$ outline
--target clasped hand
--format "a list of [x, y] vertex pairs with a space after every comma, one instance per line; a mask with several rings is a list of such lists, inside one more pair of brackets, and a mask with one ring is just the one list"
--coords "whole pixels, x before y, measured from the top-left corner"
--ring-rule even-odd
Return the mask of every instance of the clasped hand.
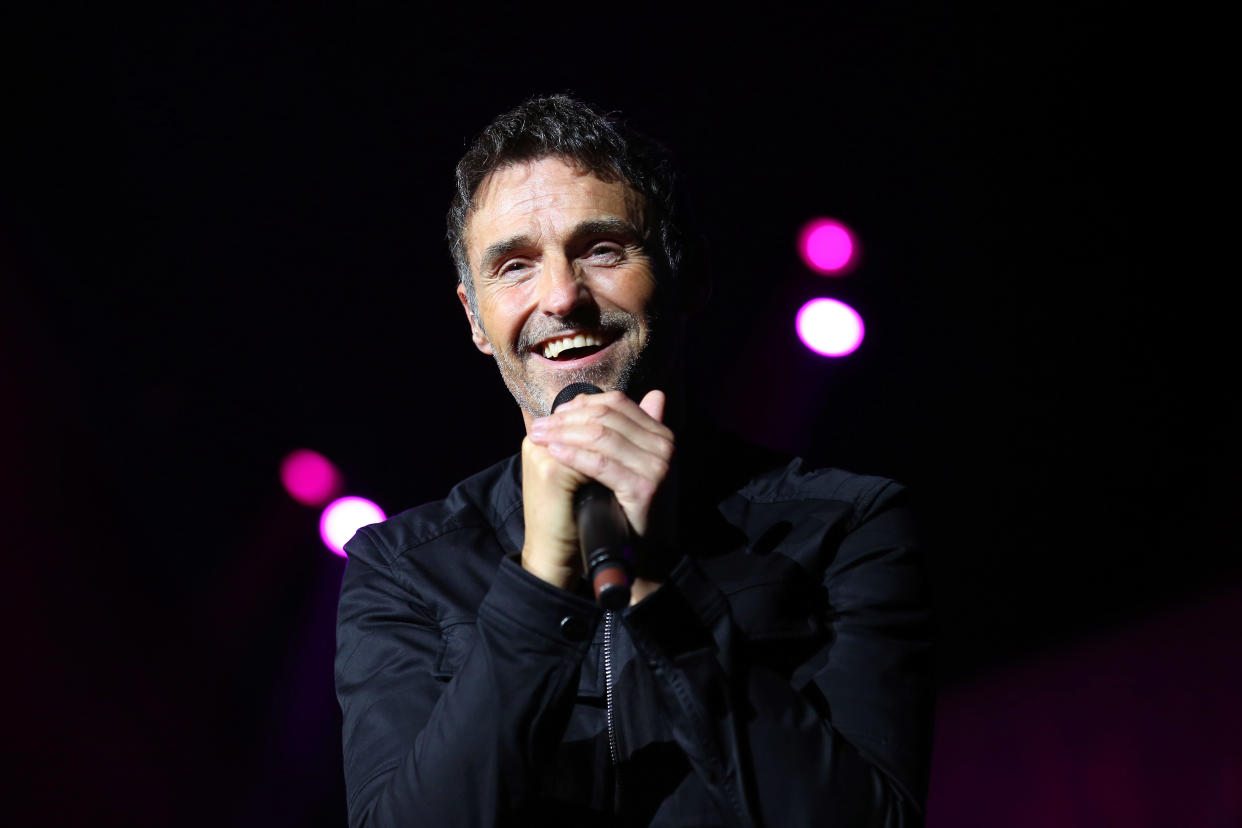
[[[654, 536], [669, 537], [665, 521], [657, 518], [674, 451], [673, 432], [663, 424], [665, 393], [653, 389], [637, 404], [618, 391], [580, 396], [558, 407], [554, 414], [533, 420], [522, 446], [524, 512], [526, 531], [521, 565], [541, 579], [565, 589], [573, 588], [582, 572], [573, 504], [573, 493], [587, 480], [595, 480], [613, 491], [635, 535], [653, 545]], [[640, 578], [633, 587], [634, 601], [639, 600], [658, 585]]]

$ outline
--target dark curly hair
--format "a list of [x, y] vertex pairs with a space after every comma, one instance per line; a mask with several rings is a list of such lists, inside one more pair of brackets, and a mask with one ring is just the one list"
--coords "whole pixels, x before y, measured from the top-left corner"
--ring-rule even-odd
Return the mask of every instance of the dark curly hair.
[[624, 181], [643, 197], [644, 237], [657, 266], [657, 275], [667, 288], [678, 281], [684, 258], [683, 211], [678, 202], [672, 162], [665, 148], [632, 129], [613, 114], [603, 114], [583, 102], [563, 94], [533, 98], [497, 118], [479, 134], [455, 168], [456, 190], [447, 217], [447, 240], [460, 279], [473, 306], [476, 297], [465, 249], [465, 229], [478, 187], [493, 172], [504, 167], [551, 156], [560, 158], [606, 181]]

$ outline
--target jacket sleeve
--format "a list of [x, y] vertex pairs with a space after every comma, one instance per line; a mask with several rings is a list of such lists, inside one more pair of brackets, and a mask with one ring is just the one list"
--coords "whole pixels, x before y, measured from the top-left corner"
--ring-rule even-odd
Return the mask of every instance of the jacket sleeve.
[[[928, 770], [933, 696], [930, 657], [930, 621], [925, 582], [913, 540], [910, 517], [896, 484], [886, 481], [863, 515], [840, 533], [825, 530], [819, 537], [824, 548], [789, 553], [827, 561], [821, 578], [826, 598], [819, 646], [792, 671], [764, 667], [732, 617], [730, 601], [740, 596], [725, 596], [697, 562], [684, 558], [661, 588], [624, 615], [636, 645], [651, 666], [672, 717], [673, 734], [733, 825], [882, 826], [892, 828], [921, 825]], [[802, 521], [832, 523], [829, 517], [803, 514]]]
[[[444, 640], [439, 623], [404, 578], [379, 553], [380, 540], [362, 530], [350, 544], [339, 604], [336, 667], [337, 692], [343, 715], [343, 743], [349, 823], [353, 828], [413, 825], [486, 826], [500, 821], [504, 813], [521, 807], [544, 756], [556, 745], [573, 705], [583, 656], [591, 638], [580, 630], [594, 630], [600, 611], [591, 603], [530, 578], [512, 559], [504, 559], [478, 611], [475, 640], [450, 682], [434, 677]], [[562, 631], [563, 625], [580, 631], [571, 641]]]

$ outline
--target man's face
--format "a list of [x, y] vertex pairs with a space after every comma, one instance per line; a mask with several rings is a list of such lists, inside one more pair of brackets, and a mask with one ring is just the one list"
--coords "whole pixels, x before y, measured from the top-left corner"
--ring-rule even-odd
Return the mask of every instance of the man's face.
[[473, 339], [480, 351], [494, 356], [506, 385], [524, 410], [524, 419], [546, 415], [556, 394], [570, 382], [589, 381], [604, 389], [625, 388], [651, 339], [652, 304], [657, 290], [652, 262], [642, 245], [641, 198], [622, 181], [607, 183], [553, 156], [498, 169], [480, 185], [465, 233], [466, 251], [476, 291], [476, 303], [472, 308], [463, 285], [457, 291], [470, 321]]

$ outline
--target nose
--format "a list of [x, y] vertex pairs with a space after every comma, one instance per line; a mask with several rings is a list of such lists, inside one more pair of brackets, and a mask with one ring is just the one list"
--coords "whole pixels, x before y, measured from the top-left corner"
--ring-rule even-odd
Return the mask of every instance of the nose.
[[545, 258], [541, 269], [539, 288], [539, 310], [547, 315], [567, 317], [581, 306], [591, 301], [590, 290], [580, 269], [575, 267], [573, 263], [563, 256]]

